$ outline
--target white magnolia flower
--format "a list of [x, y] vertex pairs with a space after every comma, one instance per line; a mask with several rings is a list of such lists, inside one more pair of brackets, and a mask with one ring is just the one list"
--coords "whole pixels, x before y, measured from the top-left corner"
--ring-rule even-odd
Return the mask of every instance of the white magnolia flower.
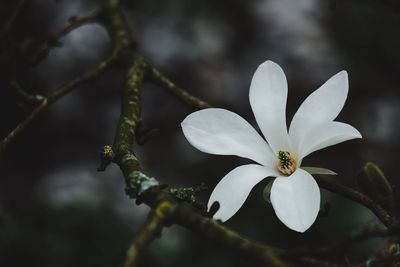
[[234, 155], [250, 159], [258, 163], [239, 166], [227, 174], [218, 184], [212, 193], [208, 203], [208, 209], [214, 202], [219, 201], [220, 206], [213, 218], [223, 221], [228, 220], [240, 209], [253, 187], [266, 177], [277, 177], [273, 182], [270, 194], [270, 200], [277, 216], [288, 228], [300, 232], [304, 232], [314, 223], [320, 208], [320, 191], [316, 182], [310, 173], [300, 168], [303, 158], [315, 151], [330, 146], [355, 138], [361, 138], [361, 134], [353, 127], [344, 123], [334, 121], [344, 105], [348, 92], [348, 77], [346, 71], [341, 71], [330, 79], [304, 101], [294, 116], [288, 132], [286, 122], [287, 81], [283, 70], [275, 62], [267, 61], [258, 67], [252, 79], [249, 95], [251, 106], [258, 124], [267, 142], [256, 131], [250, 124], [237, 114], [224, 109], [211, 108], [195, 112], [189, 115], [182, 123], [183, 132], [188, 141], [199, 150], [208, 153], [220, 155]]

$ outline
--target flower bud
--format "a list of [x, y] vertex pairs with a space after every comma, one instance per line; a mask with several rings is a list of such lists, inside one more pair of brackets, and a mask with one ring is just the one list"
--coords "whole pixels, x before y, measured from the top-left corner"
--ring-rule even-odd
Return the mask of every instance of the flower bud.
[[357, 183], [358, 189], [379, 203], [386, 207], [390, 204], [393, 191], [393, 189], [390, 183], [380, 168], [376, 164], [369, 162], [365, 164], [362, 172], [358, 175], [357, 179]]

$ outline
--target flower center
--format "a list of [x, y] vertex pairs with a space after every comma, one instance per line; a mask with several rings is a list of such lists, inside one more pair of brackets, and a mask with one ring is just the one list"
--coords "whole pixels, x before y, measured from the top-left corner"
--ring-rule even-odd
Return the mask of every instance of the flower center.
[[283, 174], [288, 176], [292, 174], [295, 171], [296, 167], [296, 160], [292, 157], [288, 151], [284, 151], [280, 150], [278, 153], [278, 160], [279, 158], [278, 165], [278, 171]]

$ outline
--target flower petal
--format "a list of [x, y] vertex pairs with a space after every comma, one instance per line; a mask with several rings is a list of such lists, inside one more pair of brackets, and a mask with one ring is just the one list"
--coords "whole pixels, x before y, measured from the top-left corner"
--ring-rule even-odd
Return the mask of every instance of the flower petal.
[[250, 193], [253, 187], [266, 177], [271, 176], [276, 176], [276, 172], [263, 166], [255, 164], [251, 164], [245, 165], [236, 168], [227, 174], [217, 185], [210, 197], [208, 204], [208, 210], [214, 202], [218, 201], [220, 206], [218, 210], [213, 217], [214, 219], [218, 219], [224, 222], [233, 216], [238, 211], [245, 201]]
[[301, 169], [297, 169], [290, 177], [280, 177], [276, 178], [272, 186], [270, 199], [277, 216], [288, 228], [300, 232], [304, 232], [313, 224], [318, 214], [320, 207], [320, 190], [314, 178], [307, 172]]
[[287, 83], [285, 75], [282, 69], [275, 63], [271, 61], [266, 61], [258, 67], [254, 75], [251, 83], [249, 96], [252, 109], [258, 124], [265, 138], [275, 153], [281, 150], [289, 151], [289, 145], [286, 120]]
[[235, 155], [251, 159], [263, 165], [271, 166], [274, 164], [275, 158], [269, 146], [265, 141], [250, 124], [237, 114], [224, 109], [210, 108], [195, 112], [186, 117], [181, 124], [183, 132], [188, 141], [195, 147], [201, 151], [208, 153], [220, 155]]
[[350, 125], [349, 124], [333, 121], [329, 122], [324, 122], [316, 125], [310, 129], [305, 135], [299, 145], [299, 154], [300, 160], [313, 152], [329, 146], [331, 146], [345, 141], [362, 137], [359, 131]]
[[293, 145], [297, 147], [297, 146], [301, 141], [307, 131], [316, 124], [323, 122], [331, 121], [335, 119], [342, 109], [347, 98], [348, 90], [348, 76], [346, 71], [342, 71], [332, 77], [318, 89], [308, 96], [299, 108], [293, 118], [290, 126], [289, 133]]

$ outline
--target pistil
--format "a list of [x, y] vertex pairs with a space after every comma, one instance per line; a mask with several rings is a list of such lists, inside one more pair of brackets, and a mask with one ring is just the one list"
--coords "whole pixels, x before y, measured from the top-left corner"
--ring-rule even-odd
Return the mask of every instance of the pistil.
[[295, 171], [296, 167], [296, 161], [291, 155], [288, 151], [282, 151], [282, 150], [278, 152], [278, 160], [279, 158], [278, 165], [278, 171], [284, 175], [288, 176], [292, 174]]

